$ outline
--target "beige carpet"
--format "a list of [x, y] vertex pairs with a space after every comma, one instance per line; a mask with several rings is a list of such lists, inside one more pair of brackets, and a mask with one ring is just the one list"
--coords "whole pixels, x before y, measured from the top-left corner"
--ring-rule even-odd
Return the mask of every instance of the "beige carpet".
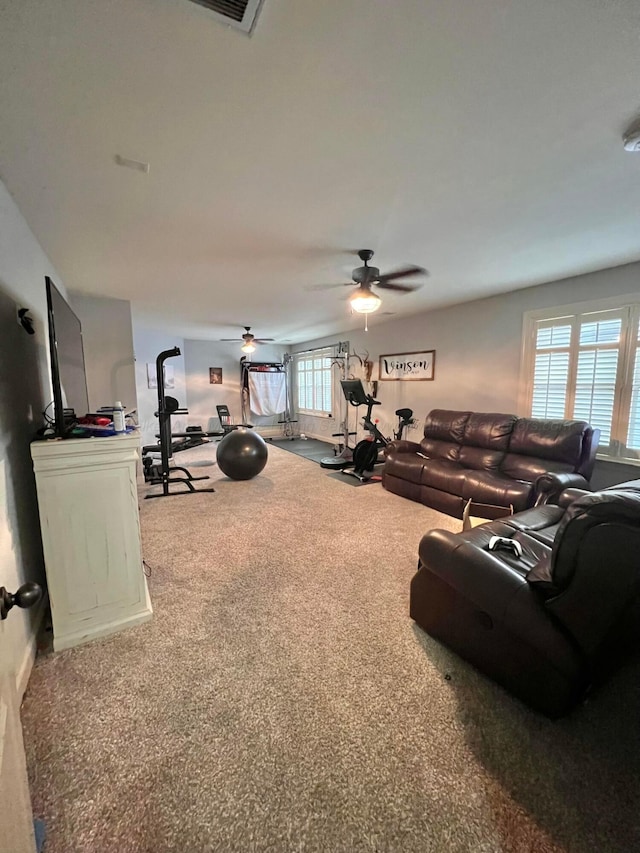
[[[151, 622], [108, 639], [38, 658], [23, 709], [35, 815], [47, 821], [47, 853], [199, 853], [203, 851], [336, 851], [416, 851], [628, 851], [640, 849], [639, 668], [629, 665], [572, 717], [553, 723], [532, 713], [416, 628], [408, 617], [408, 590], [421, 533], [436, 525], [459, 530], [459, 522], [371, 486], [357, 490], [330, 478], [317, 464], [272, 446], [266, 470], [252, 481], [232, 482], [210, 468], [216, 493], [140, 502], [145, 558], [152, 570], [149, 585], [156, 615]], [[214, 447], [206, 446], [180, 455], [180, 464], [214, 459]]]

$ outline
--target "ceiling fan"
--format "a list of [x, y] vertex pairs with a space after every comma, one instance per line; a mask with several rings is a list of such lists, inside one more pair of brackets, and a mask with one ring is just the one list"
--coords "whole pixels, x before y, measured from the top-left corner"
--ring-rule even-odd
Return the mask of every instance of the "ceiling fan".
[[[374, 254], [373, 250], [363, 249], [357, 252], [358, 256], [363, 262], [363, 266], [354, 269], [352, 273], [353, 282], [347, 283], [343, 286], [353, 286], [354, 281], [358, 286], [349, 298], [351, 309], [359, 313], [368, 314], [378, 310], [381, 304], [381, 299], [371, 288], [375, 287], [390, 290], [401, 293], [407, 293], [416, 290], [422, 286], [421, 284], [408, 284], [398, 283], [398, 280], [418, 275], [428, 274], [424, 268], [413, 265], [407, 266], [382, 275], [377, 267], [369, 266], [369, 262]], [[327, 285], [331, 287], [341, 285]]]
[[352, 280], [359, 286], [349, 299], [352, 308], [359, 313], [370, 313], [380, 308], [381, 300], [372, 290], [372, 286], [402, 293], [411, 292], [419, 288], [421, 284], [403, 284], [397, 283], [398, 279], [402, 279], [426, 273], [424, 268], [413, 265], [404, 267], [382, 275], [379, 269], [368, 264], [375, 253], [369, 249], [358, 250], [358, 256], [363, 262], [363, 266], [354, 269], [352, 273]]
[[256, 344], [262, 344], [272, 342], [275, 340], [271, 338], [257, 338], [251, 333], [250, 328], [252, 327], [244, 326], [245, 334], [242, 335], [240, 339], [221, 339], [222, 342], [243, 342], [242, 351], [247, 353], [254, 352]]

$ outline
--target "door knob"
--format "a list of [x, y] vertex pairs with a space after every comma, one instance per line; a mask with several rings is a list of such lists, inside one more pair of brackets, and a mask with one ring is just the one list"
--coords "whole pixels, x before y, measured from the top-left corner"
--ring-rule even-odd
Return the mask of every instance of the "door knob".
[[21, 608], [29, 608], [35, 605], [42, 597], [42, 589], [37, 583], [31, 582], [26, 582], [13, 594], [8, 592], [4, 587], [0, 587], [0, 619], [5, 620], [9, 611], [15, 605]]

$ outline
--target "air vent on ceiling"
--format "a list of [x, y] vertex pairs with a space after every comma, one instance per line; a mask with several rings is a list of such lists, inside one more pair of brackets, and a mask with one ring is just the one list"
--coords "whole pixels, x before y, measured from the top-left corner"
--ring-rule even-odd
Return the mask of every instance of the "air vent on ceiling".
[[229, 26], [239, 29], [245, 33], [250, 34], [255, 24], [259, 10], [263, 0], [193, 0], [191, 1], [210, 10], [217, 19]]

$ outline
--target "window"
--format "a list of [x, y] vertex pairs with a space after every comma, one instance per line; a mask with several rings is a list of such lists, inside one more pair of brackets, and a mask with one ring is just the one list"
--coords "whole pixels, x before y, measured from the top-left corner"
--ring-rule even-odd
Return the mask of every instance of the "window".
[[296, 372], [297, 411], [306, 414], [326, 416], [330, 415], [332, 411], [332, 349], [327, 348], [297, 354], [294, 356]]
[[627, 303], [597, 310], [587, 310], [590, 306], [575, 306], [576, 311], [532, 312], [525, 316], [525, 330], [523, 368], [528, 400], [528, 409], [534, 418], [570, 418], [587, 421], [601, 432], [599, 450], [601, 456], [623, 459], [640, 459], [640, 350], [639, 327], [640, 303]]

